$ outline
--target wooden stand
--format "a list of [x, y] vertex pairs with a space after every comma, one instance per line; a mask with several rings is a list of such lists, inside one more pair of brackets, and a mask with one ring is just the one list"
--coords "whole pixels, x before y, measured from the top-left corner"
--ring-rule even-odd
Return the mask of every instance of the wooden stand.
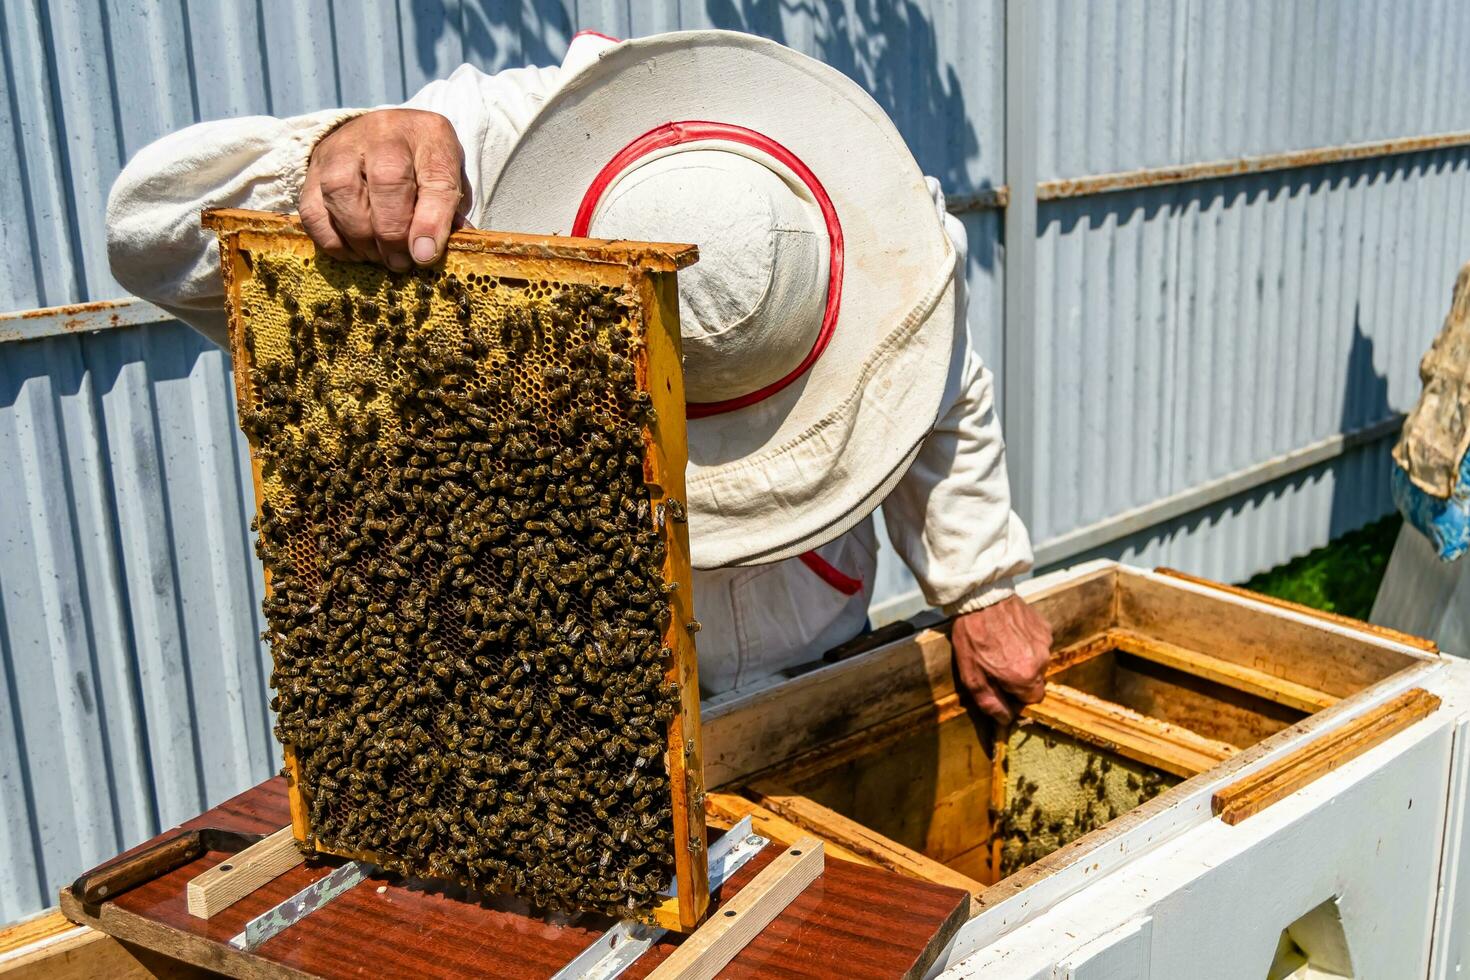
[[[594, 917], [563, 925], [531, 919], [521, 904], [509, 898], [467, 895], [432, 883], [384, 877], [370, 878], [249, 953], [228, 944], [247, 922], [333, 871], [331, 862], [300, 863], [205, 920], [189, 914], [186, 895], [189, 882], [233, 855], [210, 854], [99, 906], [85, 906], [63, 890], [62, 909], [68, 918], [169, 958], [171, 962], [248, 978], [356, 977], [366, 962], [379, 974], [430, 977], [550, 977], [595, 941], [610, 923]], [[851, 861], [833, 860], [818, 868], [819, 886], [802, 888], [735, 953], [728, 966], [743, 976], [821, 975], [839, 960], [850, 979], [922, 975], [964, 920], [967, 894]], [[285, 782], [277, 777], [189, 822], [258, 834], [279, 828], [289, 816]], [[759, 922], [752, 898], [734, 904], [784, 852], [769, 845], [742, 867], [714, 896], [712, 924], [723, 918]], [[645, 977], [692, 938], [670, 933], [640, 958], [623, 976]], [[784, 861], [770, 890], [778, 906], [813, 865], [804, 862], [787, 881]], [[728, 952], [731, 940], [701, 944]], [[772, 912], [769, 900], [759, 903], [760, 915]], [[722, 913], [734, 906], [734, 918]]]

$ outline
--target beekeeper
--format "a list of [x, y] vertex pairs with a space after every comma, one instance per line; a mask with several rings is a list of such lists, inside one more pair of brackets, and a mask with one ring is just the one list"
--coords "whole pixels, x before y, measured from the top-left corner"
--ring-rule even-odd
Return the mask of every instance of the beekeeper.
[[966, 326], [965, 235], [881, 108], [841, 72], [776, 43], [736, 32], [676, 32], [621, 42], [588, 32], [574, 37], [561, 66], [483, 73], [468, 64], [423, 89], [402, 107], [324, 111], [291, 118], [250, 117], [198, 124], [143, 148], [115, 182], [107, 212], [112, 269], [119, 282], [224, 344], [226, 327], [216, 245], [200, 226], [200, 210], [216, 206], [297, 212], [320, 249], [337, 258], [381, 262], [399, 271], [439, 259], [453, 224], [540, 233], [696, 243], [701, 259], [678, 276], [689, 433], [688, 503], [702, 687], [707, 695], [747, 687], [818, 656], [864, 630], [877, 560], [873, 513], [880, 503], [890, 540], [931, 603], [954, 615], [953, 644], [958, 675], [980, 709], [1002, 720], [1041, 696], [1051, 631], [1011, 588], [1032, 559], [1027, 531], [1011, 507], [1002, 436], [994, 410], [991, 377], [969, 345]]

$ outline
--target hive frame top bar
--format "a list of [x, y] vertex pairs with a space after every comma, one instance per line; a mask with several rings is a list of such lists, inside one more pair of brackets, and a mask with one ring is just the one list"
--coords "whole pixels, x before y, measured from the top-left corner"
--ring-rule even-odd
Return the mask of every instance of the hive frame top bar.
[[[673, 272], [695, 263], [699, 256], [697, 245], [537, 235], [466, 228], [452, 233], [446, 247], [455, 251], [475, 251], [526, 257], [563, 258], [605, 262], [659, 272]], [[202, 227], [224, 234], [240, 231], [265, 231], [306, 235], [299, 216], [240, 209], [214, 209], [203, 212]]]

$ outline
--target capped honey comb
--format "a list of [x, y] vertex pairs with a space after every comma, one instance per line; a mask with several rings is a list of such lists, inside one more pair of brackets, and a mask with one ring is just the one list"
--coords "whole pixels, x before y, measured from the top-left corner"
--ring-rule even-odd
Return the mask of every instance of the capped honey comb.
[[462, 232], [438, 267], [396, 274], [376, 265], [337, 261], [317, 252], [293, 218], [223, 210], [204, 219], [220, 235], [241, 419], [257, 470], [258, 549], [268, 576], [267, 620], [278, 736], [285, 749], [296, 835], [309, 849], [371, 861], [391, 871], [519, 895], [544, 908], [649, 914], [674, 881], [680, 893], [663, 914], [687, 928], [702, 916], [707, 895], [687, 536], [683, 522], [684, 422], [674, 270], [694, 259], [693, 247]]

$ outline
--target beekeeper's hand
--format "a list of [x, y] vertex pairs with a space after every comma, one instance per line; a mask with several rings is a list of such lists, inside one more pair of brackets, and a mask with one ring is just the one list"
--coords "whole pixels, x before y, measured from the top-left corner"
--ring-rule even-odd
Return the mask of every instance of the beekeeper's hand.
[[377, 261], [398, 272], [433, 262], [442, 254], [450, 231], [458, 222], [466, 186], [463, 151], [449, 120], [436, 112], [397, 108], [372, 111], [348, 120], [319, 141], [312, 152], [298, 205], [305, 230], [322, 250], [339, 259]]
[[958, 616], [953, 623], [951, 638], [955, 662], [961, 683], [969, 692], [977, 708], [1003, 725], [1011, 722], [1022, 704], [1036, 703], [1042, 699], [1052, 636], [1050, 625], [1019, 596], [1011, 596], [983, 609]]

